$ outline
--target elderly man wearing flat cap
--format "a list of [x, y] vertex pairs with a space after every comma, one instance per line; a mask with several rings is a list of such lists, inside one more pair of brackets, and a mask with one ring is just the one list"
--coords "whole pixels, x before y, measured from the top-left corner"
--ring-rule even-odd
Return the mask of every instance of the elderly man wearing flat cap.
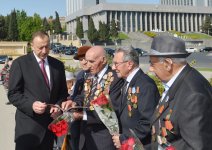
[[[79, 60], [80, 65], [82, 70], [77, 74], [76, 78], [76, 82], [73, 91], [71, 96], [70, 94], [70, 100], [66, 100], [68, 101], [62, 103], [62, 108], [65, 110], [72, 106], [72, 102], [75, 101], [75, 97], [80, 94], [83, 89], [84, 81], [84, 80], [89, 73], [89, 69], [87, 65], [87, 61], [85, 59], [85, 55], [87, 51], [92, 47], [88, 46], [83, 46], [79, 48], [78, 49], [76, 55], [74, 57], [75, 60]], [[71, 125], [71, 149], [74, 150], [78, 150], [79, 148], [80, 129], [80, 120], [75, 120], [77, 121], [73, 121]]]
[[186, 61], [186, 57], [190, 55], [185, 51], [185, 42], [178, 38], [173, 37], [169, 36], [156, 36], [153, 40], [149, 54], [150, 58], [150, 66], [149, 70], [152, 72], [163, 82], [165, 90], [154, 113], [152, 120], [152, 142], [151, 146], [153, 150], [158, 150], [165, 149], [169, 147], [176, 150], [212, 150], [212, 118], [211, 120], [212, 112], [212, 88], [208, 81], [197, 71], [189, 65]]

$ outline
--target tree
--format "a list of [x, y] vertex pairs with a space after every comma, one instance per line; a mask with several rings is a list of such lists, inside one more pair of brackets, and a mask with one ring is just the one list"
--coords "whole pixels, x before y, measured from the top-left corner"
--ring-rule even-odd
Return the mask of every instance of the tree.
[[76, 30], [76, 34], [80, 39], [84, 38], [83, 27], [82, 21], [81, 21], [79, 17], [78, 16], [76, 20], [77, 20]]
[[207, 34], [211, 35], [212, 33], [212, 24], [210, 16], [208, 16], [210, 15], [206, 16], [206, 18], [203, 24], [202, 25], [202, 31]]
[[1, 15], [0, 16], [0, 40], [5, 40], [7, 36], [6, 23], [5, 17]]
[[88, 31], [87, 35], [90, 42], [93, 43], [94, 43], [95, 39], [96, 41], [98, 37], [98, 33], [96, 29], [92, 18], [90, 16], [88, 26]]
[[110, 36], [109, 31], [109, 26], [105, 23], [103, 21], [103, 24], [100, 20], [99, 22], [99, 37], [100, 41], [104, 42], [108, 41]]
[[43, 30], [46, 32], [50, 31], [50, 26], [46, 18], [47, 17], [44, 17], [42, 25], [43, 26]]
[[58, 11], [55, 12], [56, 16], [55, 20], [53, 22], [53, 27], [54, 33], [59, 34], [63, 33], [62, 32], [62, 29], [60, 21], [59, 16], [57, 12]]
[[18, 26], [17, 22], [16, 13], [15, 9], [11, 12], [9, 24], [8, 35], [8, 40], [10, 40], [17, 41], [18, 39], [19, 34], [18, 31]]
[[113, 40], [117, 40], [118, 36], [118, 27], [114, 19], [112, 19], [111, 25], [110, 34]]

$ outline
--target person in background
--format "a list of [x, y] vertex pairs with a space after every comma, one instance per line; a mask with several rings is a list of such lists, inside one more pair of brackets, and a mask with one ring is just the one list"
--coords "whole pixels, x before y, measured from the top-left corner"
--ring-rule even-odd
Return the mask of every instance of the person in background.
[[20, 57], [14, 60], [11, 67], [10, 72], [9, 81], [8, 98], [11, 103], [16, 107], [16, 115], [15, 136], [16, 150], [48, 150], [53, 149], [53, 144], [55, 136], [53, 134], [49, 129], [48, 131], [48, 125], [53, 121], [53, 117], [55, 117], [59, 110], [57, 107], [53, 107], [52, 105], [61, 105], [62, 101], [66, 100], [68, 96], [66, 83], [65, 74], [64, 64], [60, 61], [48, 55], [50, 50], [49, 45], [49, 35], [43, 31], [38, 31], [34, 33], [33, 32], [31, 44], [32, 52], [26, 55]]
[[68, 92], [70, 95], [70, 97], [73, 93], [76, 80], [75, 76], [74, 76], [73, 72], [70, 72], [66, 71], [65, 73], [66, 77], [66, 81]]
[[156, 106], [158, 103], [160, 96], [156, 85], [154, 81], [139, 68], [139, 56], [137, 52], [131, 47], [121, 47], [116, 50], [114, 55], [112, 68], [116, 71], [117, 75], [125, 80], [125, 83], [122, 89], [122, 93], [119, 102], [119, 106], [118, 117], [120, 121], [120, 135], [113, 135], [113, 141], [116, 148], [120, 148], [122, 143], [130, 137], [133, 136], [128, 129], [132, 129], [140, 140], [144, 146], [151, 143], [151, 134], [150, 121]]
[[[83, 47], [79, 47], [75, 56], [74, 55], [74, 60], [79, 60], [80, 66], [82, 70], [77, 74], [76, 79], [75, 85], [73, 89], [72, 93], [70, 96], [70, 100], [63, 102], [61, 107], [65, 110], [71, 107], [73, 100], [75, 103], [75, 99], [77, 95], [81, 94], [82, 91], [84, 87], [83, 88], [85, 78], [88, 76], [89, 76], [89, 69], [87, 65], [87, 61], [85, 59], [85, 55], [87, 51], [92, 47], [89, 46], [81, 46]], [[72, 150], [78, 150], [79, 148], [80, 130], [80, 126], [81, 120], [76, 120], [71, 123], [71, 146]]]
[[168, 149], [167, 146], [171, 149], [182, 150], [208, 150], [212, 149], [212, 118], [211, 120], [212, 112], [212, 88], [208, 81], [195, 69], [193, 68], [187, 63], [186, 58], [190, 55], [186, 50], [185, 43], [182, 39], [171, 36], [156, 36], [153, 40], [149, 54], [150, 58], [150, 65], [149, 70], [152, 72], [163, 82], [165, 90], [157, 107], [153, 116], [152, 121], [152, 143], [151, 145], [153, 150], [159, 150]]

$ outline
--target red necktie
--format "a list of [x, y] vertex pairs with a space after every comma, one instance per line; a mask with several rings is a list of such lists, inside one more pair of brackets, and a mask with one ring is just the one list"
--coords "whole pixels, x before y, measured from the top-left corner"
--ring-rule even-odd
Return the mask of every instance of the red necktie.
[[40, 61], [41, 65], [41, 70], [47, 85], [48, 85], [49, 88], [49, 82], [48, 78], [45, 67], [44, 62], [45, 64], [45, 60], [42, 60]]

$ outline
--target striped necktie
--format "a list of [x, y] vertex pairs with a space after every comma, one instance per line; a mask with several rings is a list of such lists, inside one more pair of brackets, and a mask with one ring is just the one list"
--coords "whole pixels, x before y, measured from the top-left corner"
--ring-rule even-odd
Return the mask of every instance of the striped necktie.
[[91, 92], [91, 96], [93, 97], [95, 92], [97, 88], [98, 80], [98, 76], [96, 74], [93, 78]]
[[49, 82], [48, 78], [45, 67], [44, 63], [45, 65], [45, 60], [41, 60], [40, 63], [41, 64], [40, 67], [45, 80], [48, 87], [49, 87]]

